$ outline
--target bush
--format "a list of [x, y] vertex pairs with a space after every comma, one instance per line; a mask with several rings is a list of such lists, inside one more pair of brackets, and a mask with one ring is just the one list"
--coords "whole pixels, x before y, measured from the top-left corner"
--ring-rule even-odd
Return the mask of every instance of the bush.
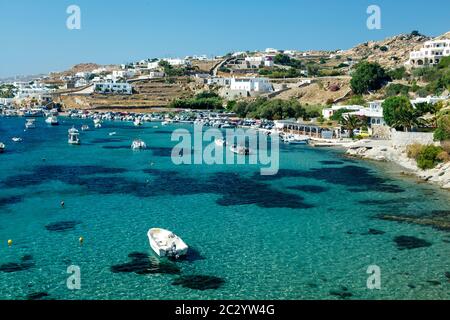
[[392, 79], [400, 80], [404, 78], [406, 75], [406, 68], [404, 67], [400, 67], [389, 71], [388, 74]]
[[415, 144], [409, 145], [406, 148], [406, 150], [408, 158], [417, 160], [418, 156], [422, 150], [423, 149], [423, 145], [416, 143]]
[[437, 156], [437, 160], [441, 162], [449, 162], [450, 160], [450, 156], [448, 152], [444, 151], [440, 152]]
[[410, 87], [405, 85], [399, 84], [390, 84], [386, 89], [386, 97], [390, 97], [400, 95], [407, 96], [410, 90]]
[[450, 154], [450, 140], [444, 140], [446, 141], [441, 141], [441, 144], [440, 142], [442, 149], [443, 147], [443, 150]]
[[420, 152], [419, 153], [417, 159], [417, 166], [423, 170], [436, 168], [434, 167], [441, 161], [438, 159], [438, 155], [444, 150], [440, 147], [439, 147], [432, 145], [427, 145], [429, 146], [424, 146]]
[[437, 141], [441, 141], [450, 140], [450, 114], [444, 114], [446, 113], [439, 115], [437, 122], [437, 128], [434, 133], [434, 139]]

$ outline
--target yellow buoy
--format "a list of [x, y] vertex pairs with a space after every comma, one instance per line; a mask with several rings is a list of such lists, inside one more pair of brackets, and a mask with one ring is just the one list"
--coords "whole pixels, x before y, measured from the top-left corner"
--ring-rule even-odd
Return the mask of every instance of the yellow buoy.
[[8, 241], [8, 246], [12, 246], [13, 242], [10, 238]]

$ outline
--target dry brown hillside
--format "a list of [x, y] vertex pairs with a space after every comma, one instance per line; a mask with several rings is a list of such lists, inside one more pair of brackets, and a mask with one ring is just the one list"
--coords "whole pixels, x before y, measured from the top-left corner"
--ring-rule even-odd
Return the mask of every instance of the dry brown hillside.
[[62, 102], [66, 109], [94, 109], [113, 110], [120, 109], [129, 111], [139, 109], [145, 111], [155, 107], [166, 107], [173, 99], [180, 98], [189, 97], [193, 95], [193, 91], [186, 78], [179, 78], [173, 83], [168, 83], [164, 80], [140, 81], [133, 83], [133, 88], [137, 93], [129, 96], [125, 95], [106, 95], [102, 94], [82, 95], [68, 95], [59, 97], [58, 102]]
[[422, 35], [414, 36], [410, 34], [402, 34], [380, 41], [370, 41], [359, 45], [353, 48], [343, 52], [342, 57], [349, 57], [355, 60], [359, 60], [366, 59], [371, 62], [377, 62], [386, 68], [393, 68], [402, 66], [409, 58], [409, 54], [411, 51], [419, 49], [424, 43], [432, 38]]

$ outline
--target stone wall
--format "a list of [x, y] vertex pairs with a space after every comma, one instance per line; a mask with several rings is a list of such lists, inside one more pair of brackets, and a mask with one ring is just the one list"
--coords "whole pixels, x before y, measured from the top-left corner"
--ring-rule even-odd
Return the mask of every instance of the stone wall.
[[433, 133], [411, 132], [400, 132], [393, 130], [391, 132], [392, 147], [405, 147], [412, 144], [417, 143], [424, 145], [434, 144]]

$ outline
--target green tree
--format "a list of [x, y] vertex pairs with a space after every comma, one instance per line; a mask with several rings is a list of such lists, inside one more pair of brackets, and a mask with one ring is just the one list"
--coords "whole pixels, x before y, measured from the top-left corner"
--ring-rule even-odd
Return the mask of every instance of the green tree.
[[450, 109], [446, 109], [442, 111], [438, 114], [437, 121], [437, 128], [434, 133], [434, 139], [438, 141], [443, 141], [450, 140]]
[[349, 115], [342, 117], [340, 122], [342, 127], [343, 128], [349, 131], [349, 137], [352, 138], [354, 134], [353, 131], [362, 127], [365, 123], [364, 119], [355, 115]]
[[407, 97], [403, 96], [397, 96], [388, 98], [384, 101], [382, 105], [383, 109], [383, 116], [386, 123], [390, 126], [396, 128], [403, 128], [403, 130], [408, 131], [414, 127], [414, 126], [418, 125], [419, 121], [415, 110]]
[[367, 91], [379, 90], [390, 78], [386, 73], [384, 69], [377, 63], [370, 63], [365, 61], [358, 64], [355, 70], [352, 75], [351, 83], [351, 87], [354, 93], [359, 94], [363, 94], [369, 92]]

